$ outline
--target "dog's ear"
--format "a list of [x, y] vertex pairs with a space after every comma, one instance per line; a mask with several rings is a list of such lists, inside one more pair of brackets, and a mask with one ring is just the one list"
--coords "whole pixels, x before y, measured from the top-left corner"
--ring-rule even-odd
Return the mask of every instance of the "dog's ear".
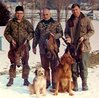
[[66, 63], [68, 63], [70, 65], [74, 64], [74, 60], [70, 54], [69, 53], [66, 59]]
[[63, 65], [66, 63], [70, 65], [74, 63], [74, 60], [68, 51], [67, 53], [66, 53], [62, 56], [61, 61]]
[[36, 76], [37, 74], [37, 68], [34, 73], [35, 73]]

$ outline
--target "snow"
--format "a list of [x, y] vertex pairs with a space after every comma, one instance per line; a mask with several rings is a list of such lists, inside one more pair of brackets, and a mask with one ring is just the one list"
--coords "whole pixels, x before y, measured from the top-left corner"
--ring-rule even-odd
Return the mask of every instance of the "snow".
[[[23, 86], [23, 79], [22, 81], [21, 76], [19, 73], [15, 79], [15, 80], [14, 84], [10, 87], [6, 87], [6, 84], [8, 80], [8, 75], [1, 75], [0, 78], [0, 98], [14, 98], [12, 97], [17, 98], [34, 98], [36, 97], [35, 93], [34, 95], [30, 95], [29, 92], [28, 87]], [[99, 87], [98, 89], [99, 85], [99, 66], [97, 66], [93, 68], [89, 68], [88, 82], [89, 90], [87, 91], [82, 91], [81, 88], [81, 80], [82, 79], [78, 78], [79, 87], [79, 91], [75, 92], [73, 90], [74, 95], [73, 98], [98, 98], [99, 96]], [[59, 93], [58, 96], [54, 96], [53, 93], [50, 92], [48, 88], [47, 91], [47, 92], [46, 96], [42, 96], [41, 94], [41, 98], [58, 98], [63, 97], [61, 98], [66, 98], [66, 97], [70, 98], [73, 96], [71, 96], [67, 93]], [[31, 82], [32, 82], [33, 76], [34, 76], [32, 72], [31, 71], [29, 79], [30, 81]]]
[[[9, 49], [9, 45], [7, 41], [5, 39], [3, 35], [3, 34], [5, 27], [0, 27], [0, 36], [3, 36], [2, 47], [2, 49], [4, 50], [0, 51], [0, 73], [6, 72], [5, 73], [5, 75], [0, 75], [0, 98], [14, 98], [12, 97], [17, 98], [34, 98], [36, 97], [35, 93], [34, 95], [30, 95], [29, 92], [28, 87], [23, 86], [23, 79], [21, 78], [21, 74], [17, 74], [16, 78], [15, 79], [14, 84], [10, 87], [6, 87], [6, 83], [7, 83], [9, 78], [8, 74], [8, 70], [10, 65], [9, 58], [8, 60], [7, 54]], [[75, 92], [73, 90], [74, 95], [73, 98], [98, 98], [99, 96], [99, 87], [98, 89], [99, 85], [99, 65], [95, 66], [97, 67], [92, 68], [88, 68], [88, 73], [89, 71], [88, 78], [88, 84], [89, 90], [87, 91], [82, 91], [81, 80], [82, 79], [78, 78], [79, 87], [79, 91]], [[99, 27], [99, 21], [93, 20], [92, 22], [95, 29], [95, 33], [91, 38], [90, 40], [92, 48], [92, 51], [99, 50], [99, 40], [98, 33], [99, 29], [98, 25]], [[40, 61], [39, 50], [37, 46], [37, 53], [36, 55], [32, 53], [32, 48], [30, 52], [30, 56], [29, 63], [30, 67], [32, 67], [38, 64], [39, 62], [40, 64]], [[59, 93], [58, 96], [54, 96], [53, 93], [50, 92], [48, 88], [47, 91], [47, 92], [46, 96], [42, 96], [41, 94], [41, 98], [58, 98], [63, 97], [61, 98], [66, 98], [66, 97], [70, 98], [73, 96], [71, 96], [67, 93]], [[63, 45], [64, 43], [61, 39], [61, 44], [59, 56], [61, 56], [64, 52], [65, 46]], [[29, 77], [29, 82], [30, 80], [31, 84], [34, 77], [34, 75], [33, 71], [35, 70], [31, 70]], [[17, 70], [19, 70], [22, 68], [17, 68]], [[62, 25], [64, 29], [63, 22], [62, 24]], [[31, 44], [32, 46], [32, 42], [31, 40]]]

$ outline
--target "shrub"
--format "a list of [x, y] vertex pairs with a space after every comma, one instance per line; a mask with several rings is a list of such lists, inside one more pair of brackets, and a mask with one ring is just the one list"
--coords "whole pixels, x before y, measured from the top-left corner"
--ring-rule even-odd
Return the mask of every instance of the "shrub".
[[1, 1], [0, 3], [0, 26], [5, 26], [7, 23], [10, 17], [10, 13], [6, 7]]

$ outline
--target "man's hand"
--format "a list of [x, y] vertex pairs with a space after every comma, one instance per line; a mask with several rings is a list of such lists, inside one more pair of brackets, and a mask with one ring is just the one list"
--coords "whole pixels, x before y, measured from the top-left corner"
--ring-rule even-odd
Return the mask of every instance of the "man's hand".
[[85, 37], [82, 37], [78, 40], [81, 42], [83, 42], [84, 38]]
[[33, 53], [36, 54], [36, 48], [33, 48]]
[[16, 43], [13, 39], [12, 41], [12, 45], [15, 47], [16, 47]]
[[25, 40], [24, 45], [28, 44], [27, 43], [27, 40]]
[[71, 43], [71, 38], [69, 37], [67, 37], [66, 40], [67, 43]]

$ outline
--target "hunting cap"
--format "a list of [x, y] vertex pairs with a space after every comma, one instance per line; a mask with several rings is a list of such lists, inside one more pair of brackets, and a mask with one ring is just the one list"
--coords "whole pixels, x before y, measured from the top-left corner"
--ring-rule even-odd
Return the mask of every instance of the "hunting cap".
[[24, 12], [23, 6], [16, 6], [15, 11], [15, 12], [19, 11], [23, 11]]

